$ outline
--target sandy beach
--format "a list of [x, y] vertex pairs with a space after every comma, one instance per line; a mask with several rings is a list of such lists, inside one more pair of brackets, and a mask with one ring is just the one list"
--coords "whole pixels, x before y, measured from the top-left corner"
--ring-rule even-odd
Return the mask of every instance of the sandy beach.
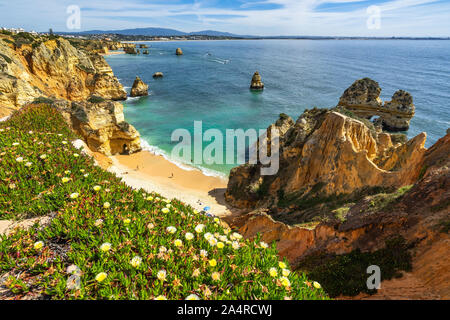
[[161, 156], [153, 154], [147, 151], [143, 151], [138, 153], [130, 155], [120, 155], [110, 157], [111, 162], [108, 164], [104, 161], [99, 162], [102, 167], [108, 166], [107, 170], [114, 173], [123, 179], [123, 181], [134, 188], [141, 188], [149, 192], [156, 192], [169, 199], [176, 198], [190, 205], [198, 210], [202, 210], [207, 206], [211, 208], [210, 213], [219, 216], [223, 216], [231, 214], [232, 210], [225, 204], [224, 195], [227, 184], [227, 180], [219, 177], [206, 176], [199, 170], [184, 170]]

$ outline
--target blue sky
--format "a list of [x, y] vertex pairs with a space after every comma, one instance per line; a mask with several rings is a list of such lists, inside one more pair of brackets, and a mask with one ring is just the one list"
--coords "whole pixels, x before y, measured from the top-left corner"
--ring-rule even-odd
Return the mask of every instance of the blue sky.
[[[23, 27], [28, 30], [46, 31], [51, 27], [58, 31], [69, 31], [66, 26], [68, 16], [66, 12], [68, 5], [78, 5], [81, 9], [81, 30], [103, 29], [120, 29], [146, 27], [158, 27], [171, 28], [187, 32], [214, 29], [238, 34], [265, 35], [313, 35], [362, 36], [450, 36], [450, 0], [126, 0], [0, 0], [0, 26], [11, 27]], [[367, 28], [367, 22], [370, 18], [367, 9], [375, 5], [379, 9], [381, 25], [379, 29]]]

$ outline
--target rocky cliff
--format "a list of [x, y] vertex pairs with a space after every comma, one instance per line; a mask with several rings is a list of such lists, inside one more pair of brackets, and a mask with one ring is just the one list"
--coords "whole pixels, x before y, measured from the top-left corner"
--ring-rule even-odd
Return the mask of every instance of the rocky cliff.
[[364, 188], [389, 187], [399, 187], [413, 183], [420, 174], [422, 158], [426, 150], [424, 146], [427, 134], [421, 134], [407, 142], [395, 142], [390, 134], [377, 131], [373, 126], [368, 126], [362, 121], [332, 110], [314, 109], [305, 112], [296, 122], [286, 116], [281, 117], [274, 126], [280, 130], [280, 149], [279, 154], [280, 168], [277, 174], [272, 176], [260, 176], [261, 165], [246, 165], [235, 168], [231, 171], [226, 196], [228, 201], [238, 207], [277, 207], [280, 201], [286, 206], [296, 206], [296, 203], [320, 196], [324, 198], [341, 197], [352, 194]]
[[56, 106], [63, 114], [68, 123], [86, 142], [91, 149], [109, 155], [120, 153], [132, 153], [140, 150], [139, 134], [134, 127], [124, 121], [123, 108], [122, 104], [114, 101], [127, 99], [126, 92], [103, 57], [96, 52], [103, 51], [122, 46], [111, 42], [74, 40], [69, 41], [63, 38], [35, 37], [28, 34], [14, 36], [0, 35], [0, 117], [6, 116], [25, 105], [34, 102], [44, 102]]
[[86, 51], [79, 50], [74, 47], [66, 40], [62, 38], [51, 39], [43, 38], [37, 38], [31, 43], [18, 43], [18, 39], [2, 35], [0, 39], [0, 103], [2, 115], [6, 115], [19, 108], [25, 103], [32, 102], [35, 98], [43, 96], [74, 101], [84, 101], [94, 94], [108, 100], [121, 100], [126, 99], [126, 92], [115, 76], [107, 63], [100, 55]]

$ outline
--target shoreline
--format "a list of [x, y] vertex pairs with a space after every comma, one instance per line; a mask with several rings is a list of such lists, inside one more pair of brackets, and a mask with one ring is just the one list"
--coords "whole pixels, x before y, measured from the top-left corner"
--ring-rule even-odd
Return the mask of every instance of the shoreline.
[[130, 155], [117, 155], [108, 157], [109, 163], [103, 161], [99, 163], [103, 168], [115, 174], [120, 178], [128, 185], [136, 189], [142, 188], [148, 192], [156, 192], [169, 199], [176, 198], [190, 205], [196, 210], [201, 211], [206, 207], [210, 207], [209, 213], [222, 217], [233, 214], [235, 210], [226, 204], [224, 195], [226, 190], [228, 179], [218, 177], [208, 176], [198, 169], [190, 170], [183, 169], [163, 157], [144, 150]]

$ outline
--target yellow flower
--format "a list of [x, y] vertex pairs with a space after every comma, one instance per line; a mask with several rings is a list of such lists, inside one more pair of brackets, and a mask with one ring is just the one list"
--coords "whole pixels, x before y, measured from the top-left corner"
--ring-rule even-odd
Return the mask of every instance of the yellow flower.
[[107, 273], [103, 272], [102, 272], [98, 274], [97, 274], [95, 278], [95, 279], [97, 282], [101, 282], [105, 280], [107, 277]]
[[211, 267], [215, 267], [217, 265], [217, 261], [215, 259], [211, 259], [210, 261], [209, 259], [209, 264]]
[[161, 295], [157, 296], [154, 300], [167, 300], [167, 298], [165, 296]]
[[313, 284], [315, 288], [320, 289], [321, 287], [320, 283], [319, 283], [315, 281], [314, 280]]
[[111, 206], [109, 202], [105, 202], [103, 205], [103, 208], [107, 209], [111, 207], [109, 206]]
[[188, 232], [185, 236], [186, 240], [190, 241], [191, 240], [195, 237], [194, 236], [192, 233]]
[[282, 271], [282, 275], [286, 277], [289, 276], [290, 272], [288, 269], [283, 269]]
[[70, 178], [66, 177], [63, 177], [62, 180], [63, 183], [66, 183], [70, 181]]
[[186, 296], [186, 300], [200, 300], [198, 296], [194, 294], [189, 295], [187, 298]]
[[177, 247], [181, 247], [183, 244], [182, 240], [178, 239], [177, 238], [174, 242], [174, 245]]
[[170, 208], [171, 206], [171, 204], [166, 204], [166, 208]]
[[130, 262], [131, 265], [135, 268], [139, 267], [142, 261], [142, 258], [138, 256], [135, 256]]
[[164, 212], [165, 214], [170, 212], [171, 211], [167, 208], [164, 208], [161, 210], [163, 214]]
[[101, 190], [101, 186], [96, 185], [96, 186], [93, 187], [93, 190], [97, 192]]
[[40, 156], [40, 160], [41, 159], [43, 160], [47, 158], [47, 155], [44, 154]]
[[85, 169], [80, 169], [80, 172], [83, 173], [85, 172]]
[[78, 198], [79, 194], [77, 193], [72, 193], [70, 196], [71, 199], [75, 199]]
[[147, 201], [151, 201], [154, 199], [152, 198], [154, 197], [150, 196], [146, 198]]
[[280, 280], [283, 286], [285, 287], [289, 287], [291, 284], [288, 278], [286, 277], [281, 277]]
[[160, 281], [164, 281], [166, 280], [167, 272], [164, 270], [160, 270], [159, 272], [158, 270], [157, 277]]
[[287, 268], [286, 264], [283, 262], [279, 262], [279, 266], [282, 270], [283, 269]]
[[70, 170], [66, 170], [64, 173], [67, 175], [71, 173], [71, 171]]
[[213, 272], [211, 276], [214, 281], [216, 281], [220, 280], [220, 273], [218, 272]]
[[100, 246], [100, 250], [104, 252], [106, 252], [110, 250], [111, 248], [111, 244], [109, 243], [104, 243]]
[[278, 274], [277, 270], [275, 270], [277, 269], [273, 267], [269, 269], [269, 273], [271, 277], [276, 277]]
[[34, 249], [38, 250], [42, 249], [44, 245], [43, 241], [38, 241], [34, 243]]
[[218, 218], [214, 218], [214, 222], [217, 223], [221, 222], [220, 221]]
[[193, 210], [194, 215], [195, 214], [198, 214], [198, 211], [197, 210]]
[[222, 242], [218, 242], [217, 244], [217, 248], [221, 249], [224, 248], [224, 243]]
[[264, 242], [260, 242], [260, 246], [265, 249], [266, 248], [268, 248], [268, 244]]
[[72, 155], [76, 158], [79, 157], [79, 154], [75, 153]]
[[127, 218], [123, 220], [124, 224], [130, 224], [131, 220], [128, 218]]
[[28, 162], [24, 165], [27, 167], [31, 167], [32, 166], [32, 162]]

